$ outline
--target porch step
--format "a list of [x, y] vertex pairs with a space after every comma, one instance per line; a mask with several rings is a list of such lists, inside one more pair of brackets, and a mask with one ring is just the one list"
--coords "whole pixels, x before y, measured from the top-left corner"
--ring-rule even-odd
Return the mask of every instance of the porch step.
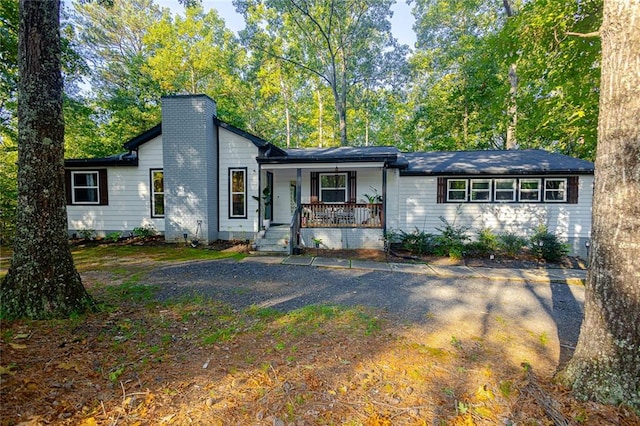
[[289, 253], [289, 236], [290, 231], [288, 226], [272, 226], [267, 230], [262, 238], [255, 241], [256, 245], [256, 250], [260, 252], [285, 253]]

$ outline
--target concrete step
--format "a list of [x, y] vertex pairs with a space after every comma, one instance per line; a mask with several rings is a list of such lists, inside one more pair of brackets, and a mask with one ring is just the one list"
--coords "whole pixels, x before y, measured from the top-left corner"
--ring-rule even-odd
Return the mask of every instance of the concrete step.
[[283, 253], [288, 253], [289, 249], [288, 245], [290, 236], [290, 230], [288, 226], [279, 226], [275, 227], [270, 227], [265, 233], [263, 237], [256, 240], [256, 250], [260, 252]]
[[267, 252], [288, 253], [289, 251], [289, 247], [288, 245], [280, 244], [274, 244], [256, 243], [256, 250], [260, 252]]

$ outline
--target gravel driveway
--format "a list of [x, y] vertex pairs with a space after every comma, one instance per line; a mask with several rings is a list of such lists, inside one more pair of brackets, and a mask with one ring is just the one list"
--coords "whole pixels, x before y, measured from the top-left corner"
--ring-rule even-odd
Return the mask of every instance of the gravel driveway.
[[203, 296], [226, 302], [239, 309], [254, 305], [288, 311], [311, 304], [363, 305], [384, 310], [387, 314], [403, 322], [421, 323], [435, 319], [444, 322], [461, 322], [483, 326], [496, 319], [506, 319], [533, 332], [556, 335], [562, 347], [576, 345], [583, 313], [584, 286], [550, 283], [535, 283], [477, 278], [441, 278], [409, 273], [351, 269], [334, 269], [271, 263], [261, 258], [247, 258], [240, 262], [227, 260], [199, 262], [166, 267], [156, 270], [147, 277], [149, 282], [159, 286], [158, 298], [162, 300], [183, 296]]

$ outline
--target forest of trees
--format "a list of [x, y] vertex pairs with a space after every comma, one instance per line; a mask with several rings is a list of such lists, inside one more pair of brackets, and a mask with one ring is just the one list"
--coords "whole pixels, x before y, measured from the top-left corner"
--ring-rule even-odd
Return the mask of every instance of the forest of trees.
[[[401, 45], [392, 35], [390, 22], [393, 0], [343, 0], [336, 2], [305, 0], [233, 0], [237, 11], [244, 17], [246, 29], [235, 35], [214, 9], [206, 11], [196, 1], [187, 3], [178, 15], [159, 7], [151, 0], [65, 1], [61, 23], [66, 158], [102, 156], [120, 152], [123, 142], [160, 122], [160, 96], [184, 93], [205, 93], [217, 101], [220, 118], [283, 147], [321, 147], [341, 145], [392, 145], [404, 150], [453, 150], [521, 148], [541, 148], [591, 160], [595, 155], [600, 69], [600, 39], [588, 35], [598, 29], [602, 18], [602, 0], [527, 1], [523, 0], [412, 0], [416, 46]], [[16, 192], [18, 0], [0, 0], [0, 87], [0, 194], [0, 223], [3, 239], [13, 234]]]

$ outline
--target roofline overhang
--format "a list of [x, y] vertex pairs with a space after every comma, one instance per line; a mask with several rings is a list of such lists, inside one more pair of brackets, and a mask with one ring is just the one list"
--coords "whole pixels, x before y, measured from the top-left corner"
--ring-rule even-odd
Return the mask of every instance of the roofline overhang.
[[150, 129], [131, 139], [122, 145], [123, 147], [131, 151], [136, 150], [141, 145], [162, 134], [162, 123], [160, 123]]
[[137, 157], [135, 158], [126, 159], [124, 158], [108, 158], [86, 159], [69, 159], [65, 160], [64, 164], [65, 168], [78, 168], [101, 167], [133, 167], [138, 166], [139, 162]]
[[528, 176], [538, 176], [542, 175], [546, 176], [553, 175], [593, 175], [595, 170], [573, 169], [565, 169], [563, 170], [522, 170], [518, 171], [510, 170], [497, 172], [495, 171], [466, 171], [444, 172], [427, 172], [407, 170], [400, 170], [400, 176]]
[[329, 164], [338, 163], [360, 163], [373, 162], [391, 164], [397, 161], [397, 155], [389, 155], [387, 156], [354, 156], [336, 157], [332, 158], [324, 156], [292, 157], [258, 157], [256, 162], [263, 164], [297, 164], [320, 163], [325, 163]]

